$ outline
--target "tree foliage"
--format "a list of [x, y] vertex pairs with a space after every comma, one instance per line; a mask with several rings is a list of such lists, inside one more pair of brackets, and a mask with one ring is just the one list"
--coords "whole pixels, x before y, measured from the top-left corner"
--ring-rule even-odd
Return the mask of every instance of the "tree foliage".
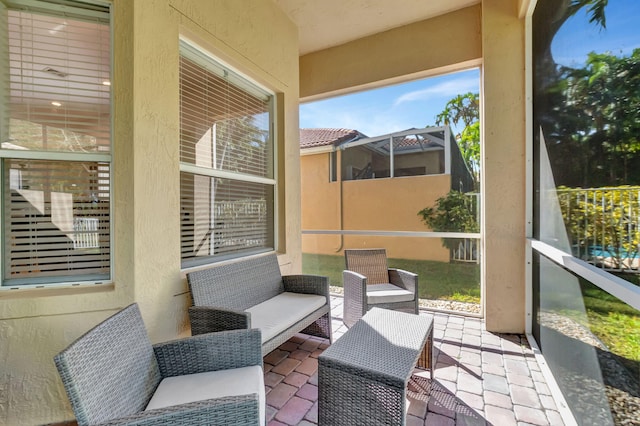
[[461, 122], [467, 127], [479, 120], [479, 94], [475, 93], [469, 92], [465, 94], [460, 94], [448, 101], [443, 110], [443, 111], [436, 116], [436, 125], [450, 125], [452, 124], [456, 125]]
[[538, 2], [534, 16], [535, 33], [533, 47], [535, 71], [535, 91], [534, 112], [536, 133], [542, 128], [556, 184], [572, 187], [590, 187], [613, 186], [625, 184], [640, 184], [640, 162], [639, 149], [640, 121], [638, 117], [640, 109], [640, 49], [636, 49], [629, 55], [616, 55], [610, 52], [589, 54], [583, 66], [577, 67], [566, 67], [556, 63], [551, 52], [551, 46], [556, 34], [566, 21], [581, 11], [585, 12], [587, 21], [604, 31], [608, 28], [605, 11], [609, 0], [559, 0]]
[[558, 78], [545, 95], [548, 102], [549, 113], [543, 118], [548, 147], [557, 184], [575, 187], [594, 187], [625, 184], [640, 184], [640, 112], [640, 49], [635, 49], [631, 55], [618, 57], [609, 53], [590, 53], [583, 68], [559, 67]]
[[605, 9], [608, 4], [608, 0], [571, 0], [571, 3], [567, 9], [569, 16], [573, 16], [580, 10], [585, 7], [587, 7], [587, 13], [589, 16], [589, 22], [599, 25], [604, 29], [606, 28], [606, 22]]
[[462, 132], [456, 136], [456, 140], [461, 153], [473, 178], [475, 187], [478, 188], [480, 167], [480, 134], [479, 111], [479, 94], [469, 92], [465, 94], [459, 94], [447, 102], [442, 112], [436, 116], [436, 125], [457, 125], [461, 122], [464, 126]]
[[564, 222], [576, 254], [610, 268], [627, 269], [631, 267], [633, 260], [638, 254], [640, 239], [640, 186], [621, 186], [616, 188], [588, 189], [572, 189], [564, 187], [558, 187], [558, 197]]
[[[427, 207], [418, 212], [418, 214], [426, 225], [434, 231], [439, 232], [467, 232], [472, 233], [479, 232], [479, 225], [476, 219], [476, 213], [475, 198], [471, 197], [460, 192], [452, 190], [446, 195], [437, 199], [435, 205], [431, 207]], [[451, 250], [456, 249], [463, 240], [462, 239], [448, 238], [443, 240], [443, 245]]]

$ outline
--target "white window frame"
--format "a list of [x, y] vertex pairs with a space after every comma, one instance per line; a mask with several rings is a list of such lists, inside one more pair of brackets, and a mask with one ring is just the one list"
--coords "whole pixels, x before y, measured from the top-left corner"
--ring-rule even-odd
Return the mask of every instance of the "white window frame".
[[271, 224], [273, 247], [257, 249], [253, 251], [249, 250], [225, 255], [215, 255], [190, 258], [185, 260], [181, 258], [181, 269], [186, 270], [204, 265], [211, 264], [261, 253], [277, 250], [278, 244], [278, 203], [279, 194], [278, 181], [278, 147], [276, 127], [277, 96], [275, 92], [265, 87], [209, 51], [194, 41], [184, 36], [180, 36], [179, 40], [180, 46], [180, 55], [192, 59], [197, 56], [197, 62], [207, 61], [207, 66], [200, 64], [204, 69], [217, 68], [231, 72], [233, 85], [250, 93], [257, 91], [270, 97], [270, 124], [271, 163], [272, 177], [263, 177], [249, 174], [199, 166], [180, 161], [180, 172], [195, 175], [232, 180], [238, 182], [255, 183], [273, 186], [273, 208]]
[[[89, 153], [54, 151], [46, 151], [7, 149], [0, 148], [0, 174], [4, 175], [5, 160], [18, 159], [50, 161], [85, 162], [107, 163], [109, 167], [109, 279], [98, 279], [74, 280], [71, 274], [68, 280], [58, 280], [51, 276], [35, 277], [30, 279], [30, 283], [11, 284], [13, 280], [5, 280], [4, 271], [6, 267], [5, 240], [5, 204], [4, 183], [0, 189], [0, 250], [2, 254], [2, 260], [0, 264], [0, 291], [41, 288], [91, 286], [112, 283], [114, 274], [114, 179], [113, 154], [114, 150], [113, 137], [113, 93], [111, 89], [109, 99], [110, 121], [110, 139], [109, 152], [93, 152]], [[75, 0], [58, 4], [33, 0], [0, 0], [0, 11], [17, 10], [42, 14], [49, 16], [67, 16], [72, 19], [93, 18], [103, 18], [109, 22], [110, 51], [110, 76], [113, 77], [113, 14], [111, 2], [100, 0]], [[2, 104], [0, 107], [5, 114], [9, 106]], [[10, 89], [0, 84], [0, 90], [5, 91]], [[1, 66], [6, 69], [7, 65], [2, 62]], [[105, 7], [109, 12], [104, 12]]]

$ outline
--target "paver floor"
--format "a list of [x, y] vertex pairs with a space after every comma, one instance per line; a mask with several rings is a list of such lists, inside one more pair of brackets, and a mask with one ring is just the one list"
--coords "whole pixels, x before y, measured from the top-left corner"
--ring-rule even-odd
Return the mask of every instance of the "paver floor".
[[[456, 425], [485, 425], [506, 426], [545, 425], [560, 426], [564, 424], [527, 340], [524, 335], [495, 334], [486, 331], [481, 319], [423, 311], [420, 315], [434, 315], [434, 349], [435, 365], [434, 380], [429, 380], [429, 372], [417, 370], [409, 384], [407, 425], [451, 426]], [[298, 334], [265, 357], [264, 362], [268, 426], [289, 425], [316, 425], [318, 417], [317, 398], [318, 394], [317, 357], [329, 344], [328, 340]], [[332, 312], [334, 341], [348, 330], [342, 323], [342, 298], [334, 296], [332, 300]]]

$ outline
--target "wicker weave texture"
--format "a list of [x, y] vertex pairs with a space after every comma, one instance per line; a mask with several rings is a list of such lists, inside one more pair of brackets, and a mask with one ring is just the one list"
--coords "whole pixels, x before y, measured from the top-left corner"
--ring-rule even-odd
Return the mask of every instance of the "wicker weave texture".
[[369, 378], [360, 377], [356, 372], [341, 372], [337, 374], [321, 367], [318, 372], [319, 388], [319, 400], [318, 425], [373, 425], [377, 426], [404, 425], [404, 412], [406, 408], [406, 403], [401, 389], [396, 389], [374, 381]]
[[250, 328], [250, 314], [243, 312], [230, 311], [225, 309], [205, 306], [193, 306], [189, 308], [189, 314], [191, 325], [191, 329], [192, 335], [197, 335], [205, 333], [215, 332], [227, 330], [244, 329]]
[[[262, 367], [261, 340], [261, 334], [258, 329], [250, 330], [235, 330], [204, 334], [185, 339], [181, 339], [157, 344], [153, 346], [160, 370], [163, 378], [198, 373], [238, 368], [257, 365]], [[233, 351], [228, 350], [233, 347]]]
[[152, 346], [148, 338], [137, 304], [132, 304], [95, 327], [53, 358], [55, 362], [70, 400], [79, 426], [92, 425], [212, 425], [222, 424], [245, 425], [258, 425], [260, 421], [258, 394], [218, 398], [147, 411], [143, 411], [162, 378], [172, 376], [256, 365], [262, 365], [261, 336], [259, 330], [237, 330], [192, 337], [163, 343]]
[[[344, 300], [343, 305], [343, 322], [348, 327], [352, 326], [372, 307], [377, 307], [415, 313], [419, 313], [418, 276], [411, 272], [393, 268], [387, 268], [386, 249], [344, 249], [346, 269], [343, 273]], [[386, 303], [369, 304], [367, 300], [367, 285], [389, 283], [414, 293], [414, 298], [410, 301]], [[375, 282], [370, 281], [370, 277], [374, 277]], [[386, 268], [383, 274], [382, 267]]]
[[311, 275], [295, 275], [281, 276], [275, 252], [267, 255], [254, 258], [247, 258], [230, 264], [213, 266], [207, 269], [188, 273], [187, 276], [194, 306], [189, 309], [189, 313], [193, 335], [234, 329], [251, 328], [251, 316], [245, 310], [285, 291], [297, 293], [321, 295], [326, 298], [326, 304], [273, 338], [263, 343], [262, 352], [266, 354], [286, 341], [296, 333], [301, 332], [332, 340], [331, 326], [329, 285], [327, 277]]
[[282, 277], [284, 287], [284, 291], [297, 293], [322, 295], [329, 298], [329, 293], [328, 278], [324, 276], [310, 275], [286, 275]]
[[132, 304], [93, 328], [56, 356], [54, 360], [66, 389], [79, 425], [102, 423], [112, 418], [133, 414], [144, 409], [161, 379], [160, 371], [137, 305]]
[[346, 264], [346, 269], [364, 275], [367, 279], [368, 284], [378, 284], [389, 283], [387, 258], [385, 249], [345, 249], [344, 252]]
[[353, 271], [345, 270], [343, 273], [343, 289], [344, 293], [343, 306], [343, 321], [346, 326], [349, 327], [353, 326], [366, 312], [368, 308], [366, 296], [366, 277]]
[[251, 426], [265, 426], [260, 424], [258, 395], [251, 394], [198, 401], [171, 407], [161, 408], [155, 410], [145, 411], [121, 418], [102, 423], [98, 426], [154, 426], [158, 425], [173, 426], [184, 426], [199, 425], [203, 426], [218, 425]]
[[[319, 424], [354, 425], [405, 425], [405, 408], [406, 387], [413, 370], [420, 358], [431, 355], [431, 349], [426, 346], [432, 344], [433, 319], [384, 309], [373, 308], [338, 340], [319, 356]], [[433, 368], [431, 358], [427, 362]]]
[[129, 416], [102, 423], [99, 426], [151, 426], [162, 425], [166, 426], [217, 425], [252, 426], [260, 426], [259, 411], [259, 403], [257, 394], [234, 396], [200, 401], [137, 413]]
[[[342, 281], [344, 292], [343, 313], [342, 320], [347, 327], [351, 327], [370, 309], [375, 306], [381, 308], [399, 310], [418, 314], [418, 276], [411, 272], [393, 268], [387, 268], [387, 257], [385, 249], [344, 249], [344, 256], [347, 269], [342, 272]], [[399, 302], [368, 304], [367, 299], [367, 284], [385, 284], [389, 283], [414, 293], [413, 301]]]
[[206, 306], [223, 307], [234, 310], [243, 311], [282, 293], [284, 288], [276, 255], [267, 255], [243, 259], [232, 263], [223, 264], [208, 268], [188, 273], [187, 278], [194, 306]]

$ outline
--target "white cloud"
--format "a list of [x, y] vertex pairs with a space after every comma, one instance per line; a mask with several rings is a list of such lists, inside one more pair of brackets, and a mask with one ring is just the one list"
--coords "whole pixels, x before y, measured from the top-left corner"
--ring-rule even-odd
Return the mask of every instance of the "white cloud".
[[477, 77], [466, 77], [437, 84], [431, 87], [424, 89], [406, 93], [398, 97], [394, 102], [394, 107], [405, 102], [417, 101], [429, 99], [435, 97], [451, 97], [471, 91], [478, 91], [479, 81]]
[[350, 109], [344, 108], [333, 108], [314, 105], [308, 105], [300, 107], [300, 117], [301, 127], [314, 128], [344, 128], [357, 130], [371, 137], [372, 137], [416, 126], [404, 121], [404, 117], [391, 114], [384, 110], [377, 111], [373, 108], [369, 108], [355, 105]]
[[355, 129], [371, 137], [411, 128], [419, 128], [433, 124], [436, 116], [443, 108], [446, 102], [455, 95], [472, 91], [477, 92], [479, 87], [479, 78], [477, 70], [472, 70], [463, 74], [438, 77], [430, 81], [426, 80], [406, 83], [409, 87], [391, 86], [375, 90], [302, 104], [300, 106], [300, 128], [342, 128]]

